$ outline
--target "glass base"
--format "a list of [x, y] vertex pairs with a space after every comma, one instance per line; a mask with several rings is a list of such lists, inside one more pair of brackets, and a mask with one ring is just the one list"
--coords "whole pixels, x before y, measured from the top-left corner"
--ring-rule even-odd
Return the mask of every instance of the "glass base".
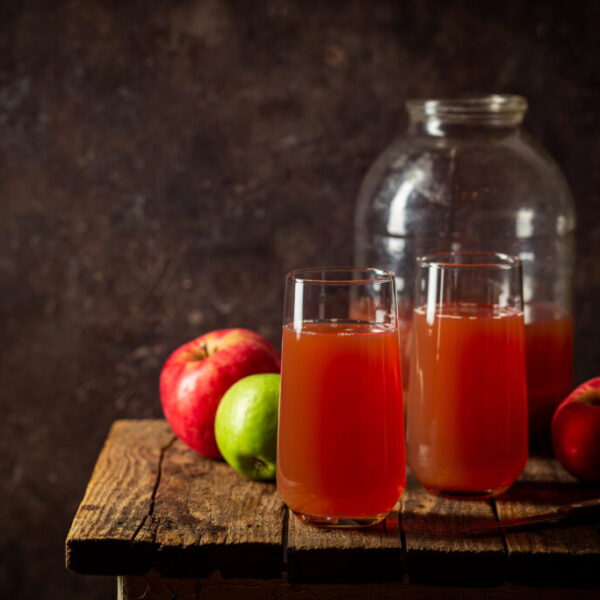
[[334, 528], [355, 528], [372, 526], [384, 520], [389, 515], [386, 513], [373, 515], [349, 516], [338, 517], [332, 516], [320, 516], [292, 511], [296, 517], [305, 523], [319, 527]]
[[473, 500], [491, 498], [499, 495], [505, 492], [510, 487], [508, 484], [507, 486], [503, 486], [481, 490], [449, 490], [433, 488], [428, 486], [424, 486], [426, 490], [436, 496], [452, 499]]

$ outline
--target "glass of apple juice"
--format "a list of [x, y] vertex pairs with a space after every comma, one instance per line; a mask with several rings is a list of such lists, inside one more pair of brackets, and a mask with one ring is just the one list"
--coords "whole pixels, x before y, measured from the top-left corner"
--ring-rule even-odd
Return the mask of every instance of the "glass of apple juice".
[[483, 498], [498, 495], [508, 488], [522, 471], [528, 458], [526, 375], [521, 263], [517, 257], [496, 253], [459, 252], [430, 255], [418, 259], [410, 377], [407, 407], [407, 460], [415, 476], [427, 490], [439, 496], [459, 498]]
[[[307, 523], [330, 527], [355, 527], [372, 525], [384, 519], [393, 508], [405, 487], [406, 477], [401, 375], [395, 281], [394, 273], [370, 268], [343, 267], [339, 268], [312, 268], [293, 271], [286, 276], [282, 346], [282, 360], [277, 463], [277, 485], [282, 498], [295, 515]], [[354, 319], [353, 305], [367, 297], [369, 310]]]

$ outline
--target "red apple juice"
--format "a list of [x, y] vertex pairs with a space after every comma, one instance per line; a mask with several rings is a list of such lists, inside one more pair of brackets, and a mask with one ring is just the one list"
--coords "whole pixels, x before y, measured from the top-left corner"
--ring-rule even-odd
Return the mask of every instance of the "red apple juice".
[[413, 318], [413, 346], [407, 412], [407, 460], [417, 479], [430, 491], [443, 495], [461, 497], [482, 497], [498, 494], [511, 485], [524, 468], [528, 457], [527, 410], [525, 375], [523, 313], [512, 309], [489, 305], [465, 304], [447, 304], [436, 308], [436, 313], [427, 317], [424, 306], [415, 310]]
[[525, 342], [527, 362], [527, 384], [530, 430], [531, 440], [543, 445], [549, 441], [551, 419], [557, 406], [570, 392], [572, 388], [573, 318], [566, 309], [552, 304], [536, 303], [527, 307], [529, 321], [525, 326]]
[[322, 323], [303, 323], [301, 331], [294, 331], [291, 326], [284, 326], [282, 344], [282, 379], [278, 439], [277, 484], [284, 501], [298, 515], [348, 518], [388, 514], [405, 488], [405, 457], [401, 381], [397, 331], [379, 326], [355, 323], [326, 322]]
[[[400, 348], [401, 374], [404, 395], [407, 392], [410, 369], [410, 358], [411, 336], [413, 304], [398, 297], [398, 328]], [[365, 321], [371, 321], [377, 318], [377, 308], [369, 298], [362, 298], [352, 303], [350, 314], [353, 319]]]

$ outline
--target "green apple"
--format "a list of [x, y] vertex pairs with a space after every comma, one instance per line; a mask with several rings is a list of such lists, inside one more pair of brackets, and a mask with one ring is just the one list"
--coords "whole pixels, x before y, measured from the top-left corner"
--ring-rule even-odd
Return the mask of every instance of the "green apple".
[[241, 379], [231, 386], [224, 395], [217, 410], [215, 421], [215, 434], [218, 447], [225, 460], [238, 472], [252, 479], [266, 481], [275, 479], [276, 467], [276, 452], [278, 409], [280, 382], [280, 374], [256, 374]]

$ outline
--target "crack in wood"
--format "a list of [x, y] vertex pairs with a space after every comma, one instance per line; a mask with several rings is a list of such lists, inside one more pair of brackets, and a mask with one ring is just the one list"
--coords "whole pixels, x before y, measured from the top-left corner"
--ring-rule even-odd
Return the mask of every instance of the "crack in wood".
[[400, 560], [402, 568], [403, 576], [403, 581], [408, 584], [409, 578], [408, 564], [407, 555], [407, 547], [404, 526], [404, 520], [402, 512], [402, 505], [401, 503], [397, 510], [398, 518], [398, 527], [400, 546]]
[[[158, 462], [157, 475], [151, 494], [150, 503], [148, 511], [136, 529], [131, 538], [131, 543], [135, 542], [136, 538], [148, 519], [152, 517], [154, 512], [156, 495], [161, 481], [163, 461], [166, 453], [173, 445], [177, 438], [173, 435], [169, 442], [161, 448]], [[153, 542], [155, 541], [157, 530], [156, 523], [153, 528], [154, 529], [153, 536]]]
[[[504, 547], [504, 551], [507, 557], [510, 555], [506, 538], [506, 532], [504, 528], [499, 528], [500, 535]], [[496, 522], [500, 521], [498, 513], [498, 508], [495, 499], [491, 497], [490, 503]]]
[[282, 563], [283, 571], [287, 571], [288, 557], [288, 521], [291, 516], [289, 509], [286, 506], [283, 511], [282, 534], [282, 546], [283, 554]]

